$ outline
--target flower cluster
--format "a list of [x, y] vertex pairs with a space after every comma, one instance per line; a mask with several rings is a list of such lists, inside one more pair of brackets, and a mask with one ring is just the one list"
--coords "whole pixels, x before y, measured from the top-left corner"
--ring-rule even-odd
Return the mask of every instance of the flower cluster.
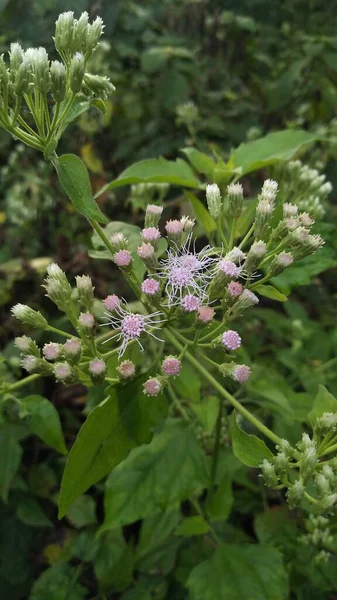
[[299, 210], [308, 213], [314, 218], [322, 218], [325, 212], [325, 202], [332, 189], [332, 184], [326, 180], [326, 176], [320, 172], [317, 168], [311, 168], [299, 160], [295, 160], [285, 164], [281, 172], [281, 190], [285, 197], [289, 197], [290, 190], [292, 194], [292, 202], [297, 205]]

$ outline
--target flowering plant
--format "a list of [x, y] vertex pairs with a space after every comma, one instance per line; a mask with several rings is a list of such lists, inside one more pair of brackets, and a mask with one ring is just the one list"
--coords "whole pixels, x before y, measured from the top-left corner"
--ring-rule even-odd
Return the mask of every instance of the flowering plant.
[[[253, 217], [243, 232], [239, 224], [246, 207], [243, 188], [234, 170], [229, 185], [212, 183], [206, 186], [207, 217], [212, 225], [208, 241], [195, 234], [195, 220], [188, 215], [163, 221], [164, 205], [157, 203], [147, 203], [143, 230], [135, 231], [125, 224], [109, 224], [92, 196], [87, 170], [78, 157], [71, 155], [56, 156], [58, 141], [69, 121], [93, 103], [97, 106], [113, 88], [109, 80], [86, 73], [86, 63], [104, 28], [100, 18], [90, 25], [86, 12], [76, 21], [71, 13], [64, 13], [56, 22], [55, 45], [63, 62], [50, 62], [44, 48], [24, 51], [16, 43], [11, 46], [9, 71], [1, 58], [1, 125], [21, 141], [42, 152], [54, 166], [63, 188], [77, 209], [88, 219], [94, 230], [94, 242], [122, 273], [137, 302], [129, 302], [113, 292], [103, 299], [96, 298], [89, 275], [76, 276], [75, 287], [56, 263], [48, 265], [44, 286], [47, 296], [65, 316], [65, 329], [56, 328], [39, 312], [23, 304], [15, 304], [12, 314], [24, 324], [57, 336], [57, 342], [52, 338], [40, 348], [33, 338], [25, 335], [15, 340], [28, 376], [21, 381], [3, 386], [3, 404], [12, 400], [14, 391], [43, 376], [52, 377], [64, 385], [79, 383], [99, 389], [99, 403], [90, 413], [71, 449], [64, 473], [59, 505], [61, 518], [81, 494], [120, 464], [134, 448], [150, 442], [156, 444], [167, 416], [180, 416], [186, 428], [201, 443], [204, 453], [198, 449], [199, 472], [196, 484], [182, 485], [173, 500], [183, 500], [194, 495], [192, 506], [216, 544], [220, 538], [212, 524], [219, 517], [219, 497], [223, 494], [218, 475], [221, 446], [229, 443], [229, 431], [235, 456], [246, 465], [260, 468], [264, 483], [274, 490], [284, 491], [291, 508], [304, 502], [312, 504], [316, 512], [329, 514], [336, 503], [335, 485], [337, 474], [336, 457], [326, 458], [336, 452], [337, 402], [326, 390], [321, 391], [310, 414], [312, 430], [294, 444], [280, 437], [240, 401], [240, 387], [248, 381], [254, 366], [248, 362], [240, 329], [240, 319], [259, 303], [261, 296], [282, 301], [286, 299], [270, 281], [294, 263], [320, 250], [324, 243], [322, 237], [312, 231], [314, 217], [284, 195], [278, 200], [278, 183], [266, 178], [259, 193]], [[196, 373], [215, 395], [197, 407], [191, 398], [186, 405], [179, 396], [180, 378], [186, 367]], [[240, 428], [242, 419], [266, 438], [269, 444]], [[113, 528], [118, 511], [108, 511], [103, 529]], [[207, 443], [208, 411], [212, 416], [212, 444]], [[20, 399], [16, 399], [20, 416], [25, 417], [28, 409]], [[29, 124], [21, 112], [23, 102], [32, 120]], [[48, 101], [50, 93], [55, 104], [51, 114]], [[142, 516], [133, 508], [131, 518]], [[210, 458], [210, 466], [205, 467], [204, 458]], [[171, 427], [169, 418], [165, 427]]]

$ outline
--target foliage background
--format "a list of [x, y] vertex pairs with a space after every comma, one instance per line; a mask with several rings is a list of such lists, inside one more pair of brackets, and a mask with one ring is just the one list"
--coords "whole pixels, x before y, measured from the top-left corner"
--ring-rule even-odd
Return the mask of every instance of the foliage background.
[[[110, 1], [30, 0], [0, 1], [1, 19], [0, 51], [6, 52], [11, 41], [20, 41], [24, 47], [45, 45], [50, 52], [55, 19], [64, 9], [101, 15], [106, 25], [104, 43], [95, 58], [97, 72], [110, 76], [117, 89], [103, 117], [92, 111], [75, 122], [62, 140], [62, 150], [80, 155], [88, 166], [94, 191], [110, 181], [131, 163], [149, 157], [176, 158], [182, 148], [192, 145], [205, 152], [215, 151], [227, 159], [231, 148], [274, 130], [299, 127], [319, 133], [325, 141], [314, 145], [303, 159], [313, 165], [319, 161], [329, 180], [336, 185], [337, 127], [335, 119], [337, 99], [337, 39], [330, 7], [321, 2], [254, 0], [220, 2], [215, 0]], [[304, 526], [285, 508], [280, 497], [268, 499], [258, 478], [224, 452], [223, 460], [229, 473], [225, 486], [234, 480], [232, 493], [228, 493], [230, 519], [222, 524], [222, 534], [228, 542], [221, 557], [211, 558], [211, 547], [200, 537], [185, 538], [171, 534], [180, 517], [176, 504], [183, 498], [173, 490], [164, 521], [152, 510], [125, 514], [98, 538], [95, 534], [103, 521], [103, 482], [82, 497], [60, 523], [56, 516], [57, 491], [65, 460], [35, 437], [28, 435], [12, 406], [7, 426], [0, 429], [0, 450], [3, 458], [13, 438], [15, 446], [10, 458], [15, 478], [7, 478], [8, 461], [0, 459], [1, 487], [0, 595], [7, 599], [79, 600], [83, 598], [120, 598], [124, 600], [221, 598], [230, 575], [222, 570], [214, 589], [202, 587], [217, 570], [216, 560], [243, 578], [237, 548], [244, 545], [248, 560], [256, 563], [257, 577], [267, 577], [268, 567], [260, 574], [260, 565], [270, 559], [270, 570], [279, 573], [278, 583], [267, 580], [270, 591], [255, 598], [274, 598], [273, 585], [279, 590], [286, 566], [291, 582], [289, 598], [333, 599], [337, 588], [335, 563], [308, 570], [309, 549], [295, 543]], [[91, 237], [85, 221], [74, 214], [49, 166], [33, 151], [22, 151], [6, 133], [0, 132], [1, 175], [0, 180], [0, 337], [3, 350], [2, 375], [14, 380], [20, 375], [19, 356], [11, 342], [21, 328], [8, 316], [10, 306], [18, 301], [42, 308], [56, 327], [58, 323], [40, 289], [46, 265], [52, 256], [70, 276], [86, 272], [92, 275], [99, 298], [111, 293], [128, 294], [117, 274], [104, 262], [88, 260], [86, 249]], [[298, 440], [313, 396], [322, 383], [337, 395], [337, 379], [334, 360], [337, 348], [336, 317], [336, 194], [332, 193], [322, 230], [327, 242], [320, 264], [296, 269], [279, 281], [286, 291], [299, 286], [280, 309], [267, 299], [242, 326], [248, 354], [255, 358], [255, 375], [244, 394], [271, 410], [277, 434]], [[47, 381], [29, 392], [49, 397], [60, 414], [67, 444], [71, 446], [85, 414], [99, 401], [99, 393], [77, 386], [66, 388]], [[140, 224], [145, 199], [125, 187], [103, 195], [100, 200], [110, 219]], [[167, 442], [173, 461], [173, 481], [181, 466], [186, 439], [174, 424], [167, 430]], [[184, 399], [207, 393], [194, 373], [186, 370], [179, 385]], [[107, 490], [129, 485], [135, 465], [130, 461], [125, 471], [107, 481]], [[173, 188], [167, 193], [167, 215], [174, 214], [184, 205], [179, 191]], [[195, 470], [200, 472], [202, 458], [192, 438], [184, 453], [190, 453]], [[279, 174], [271, 169], [256, 174], [245, 186], [252, 195], [263, 176]], [[176, 110], [191, 100], [198, 110], [183, 112]], [[260, 556], [248, 546], [258, 539]], [[192, 467], [188, 469], [191, 490], [195, 490]], [[139, 502], [149, 502], [144, 492], [137, 490]], [[230, 588], [223, 597], [235, 598]], [[273, 550], [263, 550], [266, 543], [273, 545]], [[163, 470], [158, 466], [159, 487]], [[281, 587], [287, 598], [285, 582]]]

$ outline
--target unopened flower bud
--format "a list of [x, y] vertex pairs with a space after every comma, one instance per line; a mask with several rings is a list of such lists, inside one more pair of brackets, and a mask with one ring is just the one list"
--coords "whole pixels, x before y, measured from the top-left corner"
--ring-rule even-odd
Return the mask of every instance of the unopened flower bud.
[[107, 99], [116, 89], [114, 85], [113, 85], [108, 77], [104, 76], [95, 75], [87, 73], [85, 73], [84, 78], [84, 84], [90, 91], [93, 95], [103, 99]]
[[292, 458], [293, 456], [294, 451], [287, 439], [281, 439], [279, 443], [276, 447], [278, 451], [280, 451], [285, 454], [287, 458]]
[[130, 251], [128, 250], [118, 250], [113, 256], [113, 260], [118, 267], [122, 269], [125, 269], [131, 265], [132, 261], [132, 256]]
[[176, 357], [172, 356], [168, 356], [163, 360], [162, 365], [162, 370], [163, 374], [168, 376], [172, 376], [174, 377], [179, 375], [181, 370], [181, 360]]
[[273, 212], [273, 206], [272, 202], [267, 199], [260, 199], [257, 206], [256, 211], [256, 215], [254, 223], [254, 229], [255, 237], [261, 239], [264, 237], [269, 227], [269, 223]]
[[210, 214], [214, 219], [218, 219], [221, 213], [221, 208], [222, 206], [220, 190], [217, 184], [206, 185], [206, 197], [208, 209]]
[[89, 372], [91, 380], [95, 385], [101, 385], [104, 381], [106, 373], [107, 368], [105, 362], [101, 359], [95, 358], [90, 362], [89, 367]]
[[158, 263], [154, 248], [150, 243], [144, 243], [139, 247], [137, 249], [137, 253], [138, 255], [143, 261], [148, 268], [152, 269], [157, 267]]
[[195, 219], [192, 219], [186, 216], [182, 216], [180, 220], [181, 224], [182, 224], [183, 230], [185, 233], [189, 233], [192, 231], [195, 224]]
[[163, 207], [152, 204], [148, 204], [146, 208], [145, 219], [145, 228], [153, 227], [157, 227], [161, 216], [163, 211]]
[[81, 340], [75, 339], [77, 338], [73, 338], [66, 341], [63, 346], [63, 349], [66, 360], [71, 364], [77, 364], [80, 358], [82, 345], [80, 341]]
[[159, 240], [161, 236], [159, 231], [158, 228], [154, 227], [147, 227], [142, 230], [141, 234], [142, 238], [145, 243], [150, 243], [156, 247]]
[[106, 297], [103, 301], [104, 306], [109, 312], [113, 312], [117, 310], [120, 306], [121, 302], [118, 296], [114, 294]]
[[95, 319], [94, 315], [88, 312], [84, 313], [81, 313], [78, 320], [78, 326], [79, 330], [89, 336], [93, 335], [93, 331], [95, 326]]
[[69, 78], [71, 91], [75, 94], [79, 93], [81, 91], [85, 70], [85, 66], [84, 57], [82, 53], [78, 52], [72, 57], [70, 65]]
[[300, 480], [296, 480], [294, 484], [289, 487], [287, 494], [287, 499], [290, 507], [293, 508], [299, 506], [304, 496], [305, 488], [303, 484]]
[[284, 219], [295, 217], [297, 216], [298, 212], [298, 206], [290, 203], [284, 203], [283, 206], [283, 215]]
[[319, 504], [317, 506], [318, 509], [323, 512], [329, 512], [334, 508], [337, 501], [337, 494], [335, 493], [331, 493], [326, 496], [320, 500]]
[[315, 481], [317, 492], [320, 498], [323, 498], [331, 493], [331, 490], [329, 480], [322, 474], [324, 473], [321, 473], [316, 476]]
[[234, 351], [238, 349], [241, 345], [241, 338], [239, 334], [235, 331], [233, 330], [228, 330], [223, 333], [221, 338], [221, 342], [224, 347], [228, 350], [230, 351]]
[[66, 362], [61, 362], [55, 364], [53, 368], [53, 372], [55, 377], [57, 381], [64, 384], [68, 384], [73, 383], [76, 379], [76, 372], [71, 366], [71, 365]]
[[157, 396], [162, 390], [163, 384], [161, 379], [157, 377], [152, 377], [147, 380], [143, 385], [143, 391], [145, 395], [150, 396]]
[[143, 293], [150, 297], [153, 297], [157, 295], [160, 289], [160, 285], [158, 281], [154, 279], [149, 278], [144, 280], [141, 287]]
[[235, 303], [230, 309], [230, 314], [231, 318], [235, 318], [240, 315], [248, 309], [258, 304], [259, 300], [257, 296], [250, 290], [246, 288], [241, 294], [238, 299]]
[[23, 322], [36, 328], [46, 329], [48, 327], [48, 323], [46, 319], [42, 315], [40, 312], [34, 310], [28, 306], [19, 303], [12, 307], [11, 311], [14, 316], [19, 320]]
[[253, 273], [260, 264], [265, 255], [267, 250], [266, 243], [261, 240], [254, 242], [251, 247], [247, 255], [244, 265], [244, 269], [247, 274], [250, 275]]
[[287, 472], [289, 464], [288, 458], [284, 452], [279, 452], [276, 456], [274, 460], [274, 462], [275, 468], [278, 473], [283, 474]]
[[85, 53], [86, 49], [87, 40], [88, 32], [88, 26], [89, 16], [86, 11], [81, 14], [79, 19], [74, 21], [73, 36], [72, 43], [72, 47], [73, 51], [80, 51]]
[[235, 263], [236, 264], [240, 264], [245, 260], [246, 256], [246, 255], [241, 249], [237, 247], [233, 247], [224, 257], [226, 261], [230, 261]]
[[91, 53], [96, 47], [101, 36], [103, 32], [104, 26], [103, 21], [100, 17], [96, 17], [92, 24], [88, 24], [87, 35], [87, 42], [86, 40], [87, 52]]
[[232, 362], [233, 363], [224, 363], [219, 366], [219, 370], [224, 377], [229, 376], [235, 381], [242, 384], [246, 382], [250, 378], [251, 371], [249, 367], [245, 365], [238, 365]]
[[215, 314], [215, 310], [212, 308], [208, 306], [200, 306], [198, 310], [197, 315], [197, 319], [200, 323], [207, 324], [211, 322], [214, 318]]
[[271, 463], [266, 459], [265, 458], [260, 466], [262, 472], [262, 476], [265, 482], [268, 487], [275, 487], [278, 485], [279, 481], [278, 477], [276, 473], [274, 465]]
[[330, 465], [326, 464], [327, 465], [323, 465], [322, 469], [322, 473], [323, 475], [328, 481], [331, 487], [331, 489], [335, 489], [336, 485], [336, 478], [334, 473], [333, 470]]
[[62, 53], [69, 53], [72, 46], [73, 35], [74, 25], [74, 15], [72, 11], [68, 11], [60, 14], [56, 22], [55, 35], [54, 40], [56, 49], [62, 57]]
[[272, 261], [269, 267], [269, 276], [274, 277], [282, 272], [286, 268], [292, 264], [294, 260], [292, 254], [288, 252], [282, 252], [275, 256]]
[[26, 355], [21, 362], [22, 366], [27, 372], [31, 373], [35, 373], [43, 375], [49, 375], [51, 371], [51, 366], [44, 360], [33, 355]]
[[168, 239], [173, 241], [178, 245], [180, 245], [182, 240], [183, 228], [181, 221], [174, 219], [176, 220], [170, 220], [166, 222], [165, 227]]
[[62, 346], [57, 343], [51, 342], [49, 343], [44, 345], [42, 350], [44, 358], [50, 361], [55, 361], [59, 359], [61, 357], [62, 353]]
[[308, 480], [314, 472], [317, 464], [317, 454], [316, 447], [312, 445], [312, 447], [305, 449], [303, 453], [301, 458], [300, 471], [302, 476], [304, 480]]
[[134, 377], [136, 371], [136, 367], [134, 363], [130, 360], [123, 360], [117, 368], [117, 370], [120, 376], [124, 379], [126, 379]]
[[315, 426], [318, 432], [323, 433], [327, 433], [336, 431], [337, 425], [337, 413], [325, 412], [317, 421]]
[[128, 242], [123, 233], [119, 232], [117, 232], [110, 237], [110, 241], [115, 251], [116, 250], [117, 251], [122, 249], [126, 249]]
[[228, 283], [227, 288], [227, 292], [228, 296], [232, 299], [237, 298], [240, 296], [243, 291], [243, 285], [238, 282], [232, 281]]
[[28, 92], [31, 79], [31, 68], [29, 64], [24, 60], [19, 67], [15, 74], [14, 87], [15, 94], [19, 97], [21, 97]]
[[26, 354], [32, 355], [38, 357], [40, 357], [40, 351], [35, 341], [31, 338], [27, 336], [21, 336], [23, 337], [19, 337], [15, 338], [15, 346], [19, 349], [21, 353]]
[[264, 181], [262, 189], [259, 197], [263, 200], [267, 200], [272, 203], [275, 201], [278, 189], [278, 184], [275, 180], [268, 179]]
[[39, 91], [44, 95], [50, 90], [51, 81], [49, 67], [49, 62], [48, 55], [45, 48], [39, 47], [36, 52], [34, 57], [31, 63], [34, 75], [34, 84]]
[[77, 286], [79, 302], [89, 311], [91, 311], [94, 300], [94, 289], [91, 278], [86, 275], [81, 276], [76, 276], [76, 286]]
[[229, 213], [233, 218], [237, 218], [241, 215], [242, 211], [243, 199], [243, 186], [239, 183], [231, 183], [227, 188], [228, 199], [229, 207]]
[[63, 101], [65, 96], [66, 90], [66, 70], [64, 64], [58, 61], [52, 61], [50, 68], [51, 84], [51, 92], [55, 102], [59, 103]]
[[[9, 55], [10, 59], [10, 74], [13, 81], [14, 81], [16, 72], [17, 72], [24, 59], [24, 52], [20, 44], [18, 43], [12, 43], [11, 42]], [[8, 82], [8, 77], [7, 80]]]

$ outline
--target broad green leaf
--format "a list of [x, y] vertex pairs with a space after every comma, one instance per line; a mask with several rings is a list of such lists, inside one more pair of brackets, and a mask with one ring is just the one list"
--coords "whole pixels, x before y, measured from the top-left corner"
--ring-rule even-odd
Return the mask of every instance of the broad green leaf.
[[143, 518], [139, 541], [137, 547], [137, 555], [138, 559], [144, 558], [152, 553], [156, 553], [159, 546], [163, 544], [177, 526], [181, 517], [179, 509], [176, 507], [169, 509], [163, 513], [161, 510], [150, 515], [144, 519]]
[[328, 247], [323, 247], [318, 252], [299, 261], [284, 270], [283, 273], [272, 279], [272, 282], [279, 287], [286, 293], [290, 293], [291, 289], [296, 286], [309, 285], [314, 277], [327, 270], [336, 267], [337, 263], [335, 250]]
[[231, 430], [233, 451], [235, 456], [244, 464], [248, 466], [255, 467], [260, 466], [264, 459], [271, 460], [273, 459], [273, 455], [263, 441], [254, 435], [247, 434], [237, 426], [235, 411], [233, 411], [231, 418]]
[[337, 413], [337, 400], [323, 385], [319, 385], [319, 390], [317, 395], [314, 401], [313, 407], [309, 415], [310, 422], [314, 426], [317, 420], [326, 412]]
[[[114, 554], [106, 542], [102, 548], [95, 561], [95, 573], [99, 581], [101, 591], [111, 591], [120, 592], [125, 590], [131, 583], [135, 560], [133, 544], [127, 546], [123, 540], [121, 540], [123, 546], [122, 551], [118, 556], [118, 548], [116, 544], [116, 540], [112, 539], [112, 543], [114, 547]], [[122, 534], [119, 535], [122, 539]], [[109, 535], [106, 539], [109, 540]]]
[[137, 579], [136, 583], [124, 594], [120, 598], [120, 600], [163, 600], [167, 598], [167, 593], [168, 581], [163, 578], [162, 574], [158, 575], [141, 575]]
[[32, 432], [43, 440], [46, 444], [55, 449], [62, 454], [68, 454], [63, 435], [59, 416], [57, 411], [53, 404], [44, 397], [37, 395], [26, 396], [22, 401], [28, 413], [28, 423]]
[[1, 427], [0, 432], [0, 495], [5, 503], [7, 500], [10, 487], [13, 479], [20, 465], [22, 453], [22, 449], [15, 438], [7, 435], [5, 428]]
[[194, 402], [190, 404], [193, 411], [197, 416], [199, 420], [205, 429], [210, 433], [213, 431], [218, 415], [220, 402], [220, 398], [216, 396], [207, 396], [198, 403]]
[[166, 417], [167, 407], [163, 396], [156, 397], [156, 402], [151, 398], [143, 394], [142, 387], [145, 377], [137, 379], [130, 384], [117, 386], [110, 391], [109, 397], [96, 407], [90, 414], [82, 427], [70, 452], [63, 476], [59, 504], [59, 512], [60, 518], [65, 515], [72, 503], [92, 485], [97, 482], [124, 459], [133, 447], [151, 441], [152, 431], [155, 425]]
[[19, 503], [16, 512], [17, 516], [22, 522], [34, 527], [53, 527], [52, 522], [48, 518], [40, 506], [32, 496], [25, 496]]
[[33, 585], [33, 587], [28, 600], [83, 600], [87, 598], [88, 590], [81, 585], [77, 579], [76, 572], [76, 568], [66, 564], [57, 564], [42, 572], [42, 573]]
[[193, 402], [197, 402], [200, 400], [201, 380], [198, 374], [194, 368], [185, 362], [182, 367], [180, 376], [175, 380], [175, 386], [178, 392], [182, 397], [187, 399]]
[[282, 161], [288, 161], [304, 146], [318, 140], [320, 136], [303, 130], [288, 130], [276, 132], [248, 143], [241, 144], [232, 154], [234, 161], [236, 167], [241, 167], [242, 171], [242, 175], [258, 170], [266, 166]]
[[66, 193], [78, 211], [83, 215], [90, 220], [96, 220], [102, 224], [108, 221], [93, 198], [91, 188], [89, 176], [85, 165], [79, 157], [71, 154], [66, 154], [58, 158], [54, 163], [58, 177]]
[[230, 473], [226, 473], [221, 480], [218, 487], [211, 497], [207, 505], [207, 513], [212, 521], [218, 520], [222, 520], [222, 521], [227, 519], [231, 511], [233, 503], [232, 484], [232, 478]]
[[189, 600], [286, 600], [288, 592], [287, 574], [283, 562], [281, 553], [272, 546], [255, 544], [224, 544], [216, 550], [212, 558], [200, 564], [192, 570], [187, 582], [187, 587], [190, 593]]
[[284, 548], [285, 547], [293, 546], [293, 548], [297, 546], [299, 532], [296, 519], [286, 504], [282, 506], [278, 506], [256, 515], [254, 521], [254, 528], [258, 541], [261, 543], [271, 544], [275, 546]]
[[175, 534], [181, 536], [185, 536], [202, 535], [208, 532], [210, 528], [208, 524], [202, 516], [197, 515], [184, 519], [180, 525], [176, 528]]
[[169, 507], [187, 498], [191, 495], [207, 486], [208, 480], [205, 458], [198, 444], [192, 427], [186, 428], [178, 424], [169, 423], [160, 434], [156, 435], [148, 446], [143, 446], [134, 450], [125, 460], [112, 471], [106, 483], [105, 504], [105, 519], [101, 531], [118, 527], [148, 516], [160, 509], [164, 511]]
[[198, 188], [200, 184], [191, 167], [186, 162], [181, 159], [174, 161], [169, 161], [163, 158], [157, 159], [149, 159], [140, 161], [132, 165], [122, 172], [119, 177], [102, 188], [96, 195], [96, 197], [111, 189], [122, 186], [139, 183], [148, 183], [152, 182], [169, 183], [184, 187]]
[[257, 285], [254, 289], [257, 293], [268, 298], [282, 302], [286, 302], [287, 301], [287, 297], [274, 287], [272, 285], [268, 285], [260, 284], [262, 285]]
[[194, 148], [191, 147], [182, 149], [182, 151], [187, 157], [190, 162], [197, 172], [207, 175], [211, 179], [216, 165], [212, 159], [207, 155], [201, 152]]
[[247, 384], [248, 389], [251, 397], [251, 400], [265, 408], [268, 408], [274, 412], [278, 412], [283, 417], [292, 420], [296, 417], [290, 400], [292, 392], [283, 377], [277, 372], [271, 369], [267, 369], [261, 366], [255, 369], [251, 379]]
[[95, 501], [91, 496], [87, 495], [83, 495], [78, 498], [74, 502], [69, 509], [66, 515], [67, 518], [74, 527], [80, 528], [96, 523], [96, 505]]
[[111, 580], [112, 573], [116, 564], [118, 564], [126, 549], [126, 543], [121, 529], [113, 531], [105, 533], [98, 541], [98, 550], [94, 559], [93, 563], [95, 575], [101, 586], [105, 587]]
[[217, 224], [206, 208], [200, 200], [193, 193], [189, 192], [183, 192], [188, 199], [192, 205], [194, 213], [198, 223], [203, 229], [208, 236], [213, 232], [217, 230]]

